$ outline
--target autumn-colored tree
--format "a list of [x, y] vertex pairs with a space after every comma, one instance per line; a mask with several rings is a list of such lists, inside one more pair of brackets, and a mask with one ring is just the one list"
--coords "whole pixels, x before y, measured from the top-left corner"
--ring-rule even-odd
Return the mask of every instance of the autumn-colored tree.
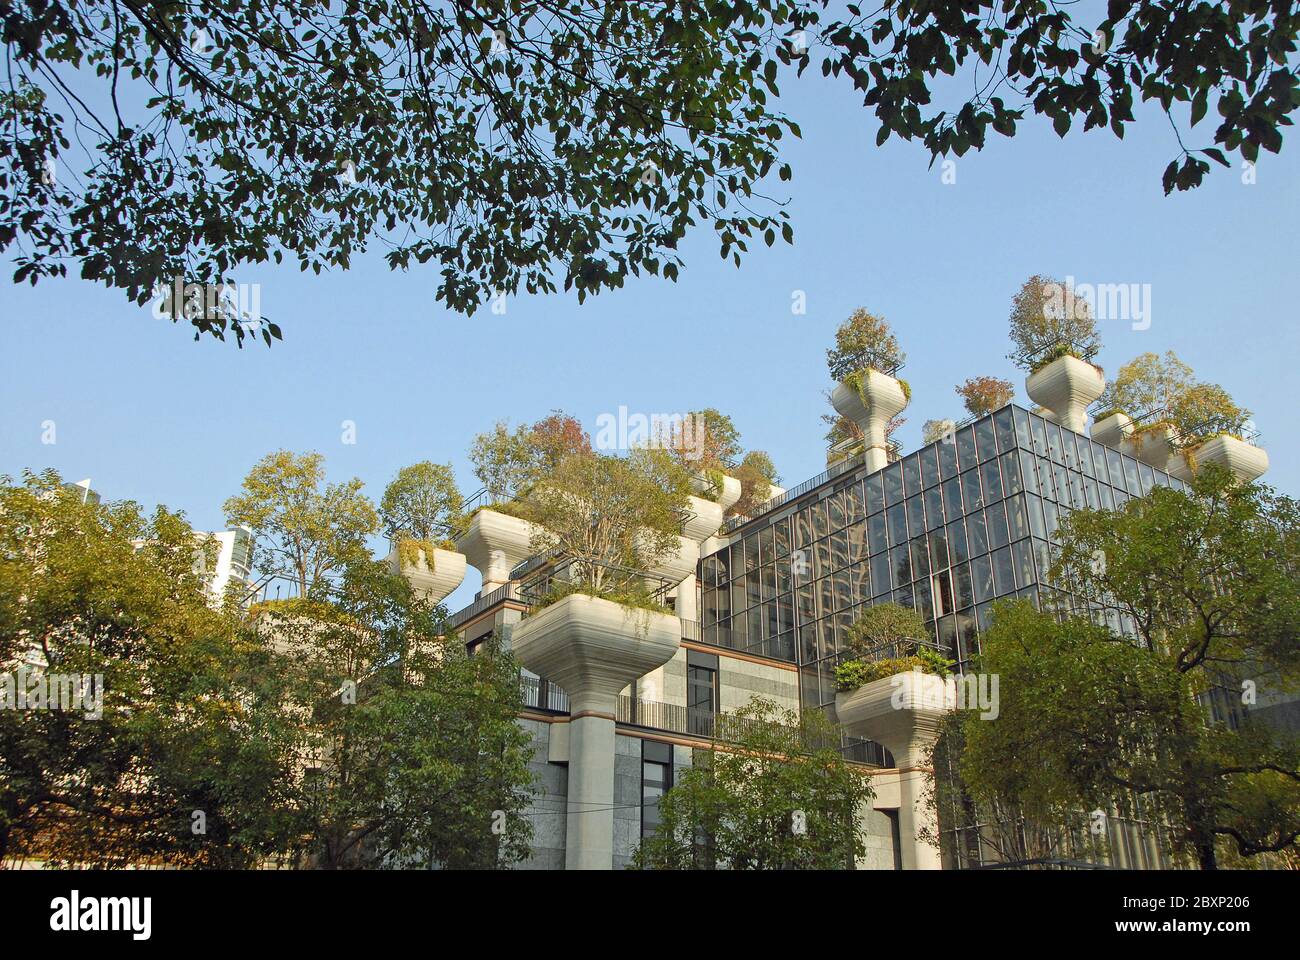
[[1014, 386], [1010, 381], [990, 376], [981, 376], [969, 379], [955, 388], [956, 393], [961, 396], [968, 412], [974, 416], [983, 416], [993, 412], [1010, 403], [1014, 395]]
[[734, 476], [741, 481], [742, 489], [740, 499], [729, 509], [729, 515], [748, 516], [757, 507], [771, 498], [771, 487], [779, 482], [779, 477], [769, 455], [763, 451], [749, 451], [735, 471]]

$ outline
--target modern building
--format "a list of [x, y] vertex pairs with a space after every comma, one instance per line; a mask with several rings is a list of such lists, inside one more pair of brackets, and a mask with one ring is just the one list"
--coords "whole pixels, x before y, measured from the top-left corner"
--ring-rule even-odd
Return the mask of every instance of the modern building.
[[[716, 506], [696, 498], [683, 528], [683, 553], [655, 570], [680, 621], [680, 646], [666, 663], [627, 684], [618, 696], [612, 757], [585, 759], [602, 765], [601, 780], [612, 777], [609, 852], [596, 866], [622, 867], [657, 821], [656, 801], [722, 730], [716, 718], [759, 695], [802, 710], [836, 711], [835, 665], [843, 658], [845, 632], [864, 607], [890, 600], [922, 613], [939, 648], [965, 672], [978, 652], [996, 598], [1023, 597], [1048, 610], [1089, 615], [1120, 633], [1134, 632], [1119, 611], [1088, 603], [1048, 582], [1057, 526], [1073, 509], [1118, 507], [1160, 485], [1184, 490], [1185, 481], [1152, 464], [1174, 469], [1171, 448], [1133, 445], [1119, 429], [1111, 446], [1057, 423], [1081, 419], [1007, 405], [904, 457], [871, 447], [835, 464], [824, 473], [777, 494], [752, 515], [721, 521]], [[844, 754], [869, 770], [877, 798], [861, 814], [871, 841], [859, 868], [966, 867], [985, 865], [991, 858], [973, 813], [942, 824], [942, 856], [922, 838], [914, 758], [901, 768], [885, 744], [845, 735]], [[545, 792], [533, 809], [537, 840], [528, 867], [592, 866], [572, 846], [575, 812], [566, 800], [579, 757], [571, 752], [573, 720], [565, 690], [547, 677], [525, 673], [525, 726], [534, 737], [536, 776]], [[526, 522], [482, 513], [457, 546], [484, 575], [485, 588], [474, 602], [453, 615], [452, 622], [470, 648], [496, 634], [508, 641], [528, 609], [527, 583], [541, 561], [528, 555]], [[1062, 849], [1064, 860], [1100, 860], [1124, 867], [1164, 867], [1153, 839], [1160, 825], [1145, 822], [1140, 804], [1107, 816], [1103, 837]]]

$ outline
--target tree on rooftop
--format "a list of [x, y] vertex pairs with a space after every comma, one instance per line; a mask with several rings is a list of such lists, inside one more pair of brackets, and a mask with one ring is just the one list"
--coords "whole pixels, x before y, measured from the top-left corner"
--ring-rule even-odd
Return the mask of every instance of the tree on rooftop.
[[871, 368], [890, 374], [905, 361], [906, 357], [886, 320], [859, 307], [837, 328], [834, 347], [827, 350], [827, 364], [833, 381], [842, 382], [852, 375]]
[[1069, 355], [1085, 357], [1100, 347], [1100, 341], [1090, 307], [1086, 300], [1075, 296], [1072, 289], [1063, 282], [1039, 274], [1027, 279], [1012, 301], [1009, 322], [1013, 350], [1008, 356], [1018, 367], [1031, 372], [1062, 356]]
[[763, 451], [749, 451], [734, 472], [735, 477], [741, 481], [741, 496], [728, 512], [732, 515], [749, 516], [755, 508], [770, 499], [772, 486], [779, 482], [779, 477], [769, 455]]
[[571, 573], [576, 586], [599, 596], [614, 591], [644, 591], [643, 572], [678, 547], [690, 476], [662, 449], [638, 449], [623, 457], [599, 453], [568, 456], [527, 494], [528, 517], [538, 524], [532, 548], [573, 562]]
[[506, 421], [499, 421], [490, 432], [477, 434], [468, 455], [476, 474], [494, 501], [506, 501], [523, 494], [540, 479], [556, 469], [568, 455], [584, 455], [592, 452], [590, 437], [577, 419], [557, 409], [547, 416], [532, 424], [521, 424], [512, 431]]
[[969, 379], [955, 388], [958, 395], [962, 397], [967, 411], [974, 416], [982, 416], [993, 412], [1010, 403], [1014, 396], [1014, 388], [1011, 382], [1003, 379], [989, 376], [982, 376]]
[[1172, 424], [1184, 441], [1190, 443], [1221, 432], [1239, 433], [1251, 412], [1240, 407], [1223, 388], [1216, 384], [1198, 381], [1192, 368], [1178, 358], [1172, 349], [1162, 356], [1152, 352], [1143, 353], [1121, 367], [1098, 403], [1108, 411], [1121, 411], [1134, 418], [1160, 414], [1160, 421]]
[[447, 539], [459, 524], [462, 499], [451, 465], [424, 461], [402, 468], [386, 488], [380, 502], [379, 512], [386, 535], [395, 541], [405, 538], [430, 543]]

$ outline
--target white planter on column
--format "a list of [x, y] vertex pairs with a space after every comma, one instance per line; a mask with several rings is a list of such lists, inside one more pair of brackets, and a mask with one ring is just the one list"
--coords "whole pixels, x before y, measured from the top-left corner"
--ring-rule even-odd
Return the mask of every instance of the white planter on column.
[[1159, 423], [1132, 432], [1124, 441], [1121, 448], [1123, 452], [1157, 469], [1168, 472], [1170, 461], [1174, 457], [1176, 449], [1175, 443], [1177, 432], [1171, 424]]
[[1210, 463], [1218, 464], [1224, 466], [1240, 481], [1246, 482], [1253, 481], [1266, 472], [1269, 466], [1268, 454], [1261, 448], [1229, 435], [1222, 434], [1205, 442], [1194, 451], [1193, 456], [1198, 466]]
[[1090, 432], [1091, 439], [1110, 447], [1118, 449], [1123, 440], [1132, 433], [1132, 420], [1125, 414], [1117, 412], [1111, 414], [1104, 418], [1093, 423]]
[[867, 469], [872, 471], [882, 469], [888, 464], [887, 429], [889, 421], [907, 406], [908, 400], [899, 381], [874, 369], [867, 369], [861, 373], [860, 388], [847, 381], [837, 385], [831, 393], [831, 403], [838, 413], [857, 424], [862, 431]]
[[457, 548], [483, 576], [483, 594], [509, 582], [510, 570], [532, 554], [531, 544], [537, 527], [530, 522], [489, 509], [483, 509], [474, 514], [467, 530], [457, 541]]
[[696, 493], [717, 503], [724, 512], [739, 500], [742, 492], [742, 486], [740, 480], [727, 474], [721, 474], [721, 489], [717, 489], [714, 481], [708, 474], [702, 472], [693, 474], [691, 484]]
[[418, 548], [418, 556], [415, 564], [402, 564], [399, 548], [394, 548], [388, 556], [387, 561], [392, 572], [404, 576], [415, 592], [432, 603], [438, 603], [456, 589], [464, 580], [467, 562], [466, 557], [461, 553], [435, 548], [430, 557], [423, 548]]
[[648, 566], [648, 572], [676, 583], [695, 573], [700, 555], [700, 544], [686, 536], [678, 536], [678, 547]]
[[1030, 375], [1026, 381], [1026, 392], [1033, 401], [1050, 412], [1052, 420], [1077, 433], [1084, 433], [1087, 421], [1086, 408], [1101, 396], [1105, 387], [1105, 379], [1101, 371], [1090, 363], [1073, 356], [1066, 355], [1055, 360]]
[[937, 835], [936, 816], [925, 798], [929, 770], [924, 766], [930, 749], [937, 739], [940, 724], [945, 714], [951, 711], [944, 680], [934, 675], [912, 671], [877, 680], [852, 691], [840, 692], [836, 698], [836, 716], [850, 734], [872, 740], [886, 747], [893, 755], [898, 772], [900, 793], [899, 820], [902, 866], [906, 869], [938, 869], [941, 865], [937, 849], [919, 837], [922, 830]]
[[697, 496], [689, 496], [687, 510], [692, 515], [684, 524], [683, 535], [699, 543], [714, 535], [723, 525], [725, 510], [720, 504]]
[[638, 678], [670, 661], [680, 645], [681, 628], [678, 617], [625, 606], [600, 598], [574, 593], [519, 622], [512, 632], [512, 650], [526, 668], [558, 684], [568, 693], [570, 705], [566, 856], [567, 869], [613, 869], [615, 722], [618, 692]]

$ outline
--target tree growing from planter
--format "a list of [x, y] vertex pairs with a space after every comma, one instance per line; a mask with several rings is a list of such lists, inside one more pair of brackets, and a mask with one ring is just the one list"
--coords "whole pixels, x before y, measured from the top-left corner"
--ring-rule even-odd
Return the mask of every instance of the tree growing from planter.
[[1204, 699], [1216, 689], [1240, 699], [1252, 689], [1295, 690], [1300, 652], [1300, 595], [1295, 574], [1300, 567], [1300, 504], [1258, 485], [1237, 485], [1226, 471], [1211, 465], [1199, 472], [1190, 494], [1159, 486], [1115, 511], [1077, 510], [1060, 525], [1061, 554], [1050, 576], [1094, 601], [1106, 601], [1133, 619], [1137, 642], [1081, 619], [1058, 626], [1054, 618], [1026, 607], [998, 614], [984, 644], [984, 668], [1001, 674], [1004, 697], [997, 724], [965, 723], [965, 741], [974, 751], [961, 776], [980, 790], [1001, 791], [1011, 803], [1037, 815], [1073, 805], [1078, 809], [1124, 807], [1136, 794], [1155, 816], [1175, 825], [1175, 852], [1184, 851], [1205, 869], [1216, 868], [1222, 842], [1244, 856], [1295, 848], [1300, 832], [1300, 740], [1247, 716], [1236, 729], [1211, 719]]
[[1013, 350], [1008, 356], [1017, 366], [1031, 373], [1064, 356], [1086, 357], [1101, 346], [1090, 307], [1085, 300], [1068, 294], [1064, 282], [1040, 275], [1033, 275], [1025, 282], [1012, 301], [1009, 319], [1010, 334]]
[[599, 596], [645, 593], [643, 572], [678, 547], [690, 476], [662, 449], [636, 449], [625, 457], [597, 453], [569, 455], [528, 494], [529, 516], [537, 525], [531, 548], [571, 562], [572, 589]]
[[1219, 432], [1238, 433], [1250, 416], [1250, 411], [1238, 406], [1224, 389], [1216, 384], [1198, 381], [1191, 367], [1179, 359], [1174, 351], [1167, 351], [1163, 356], [1150, 352], [1142, 354], [1121, 367], [1099, 402], [1101, 417], [1120, 411], [1135, 419], [1160, 414], [1158, 421], [1144, 420], [1143, 427], [1164, 423], [1173, 425], [1183, 445], [1192, 445]]
[[906, 357], [888, 323], [884, 318], [859, 307], [837, 328], [834, 347], [827, 350], [827, 365], [833, 381], [844, 382], [870, 368], [892, 376], [895, 370], [905, 362]]
[[659, 826], [653, 836], [644, 838], [632, 861], [635, 868], [672, 870], [724, 868], [738, 870], [797, 869], [845, 869], [865, 853], [865, 830], [856, 814], [875, 795], [863, 771], [845, 761], [839, 751], [839, 732], [819, 710], [801, 712], [780, 708], [775, 702], [757, 697], [733, 715], [719, 717], [719, 725], [737, 731], [734, 744], [714, 743], [707, 753], [697, 750], [695, 765], [680, 771], [675, 785], [658, 802]]
[[401, 469], [385, 490], [380, 502], [379, 511], [384, 531], [391, 540], [400, 545], [405, 542], [415, 543], [427, 553], [438, 546], [447, 547], [450, 538], [460, 526], [462, 499], [451, 465], [423, 461]]
[[769, 455], [763, 451], [749, 451], [734, 472], [734, 476], [741, 482], [741, 497], [729, 508], [728, 515], [748, 516], [756, 508], [770, 498], [772, 486], [779, 482], [779, 477]]
[[380, 519], [371, 501], [362, 493], [362, 483], [357, 477], [342, 483], [325, 483], [324, 456], [315, 452], [299, 455], [283, 450], [269, 454], [253, 466], [242, 485], [242, 492], [228, 499], [223, 506], [228, 523], [251, 528], [255, 539], [254, 558], [260, 572], [280, 574], [295, 580], [303, 596], [324, 583], [352, 557], [369, 554], [364, 539], [378, 531]]
[[972, 415], [978, 417], [991, 413], [1010, 403], [1014, 396], [1014, 386], [1010, 381], [990, 376], [982, 376], [969, 379], [955, 388], [956, 392], [963, 400], [966, 410]]
[[557, 410], [533, 424], [522, 424], [512, 431], [505, 421], [498, 422], [491, 431], [477, 435], [470, 449], [469, 458], [474, 467], [475, 474], [496, 503], [505, 502], [526, 493], [539, 479], [557, 468], [561, 461], [571, 454], [591, 453], [590, 438], [576, 418]]

